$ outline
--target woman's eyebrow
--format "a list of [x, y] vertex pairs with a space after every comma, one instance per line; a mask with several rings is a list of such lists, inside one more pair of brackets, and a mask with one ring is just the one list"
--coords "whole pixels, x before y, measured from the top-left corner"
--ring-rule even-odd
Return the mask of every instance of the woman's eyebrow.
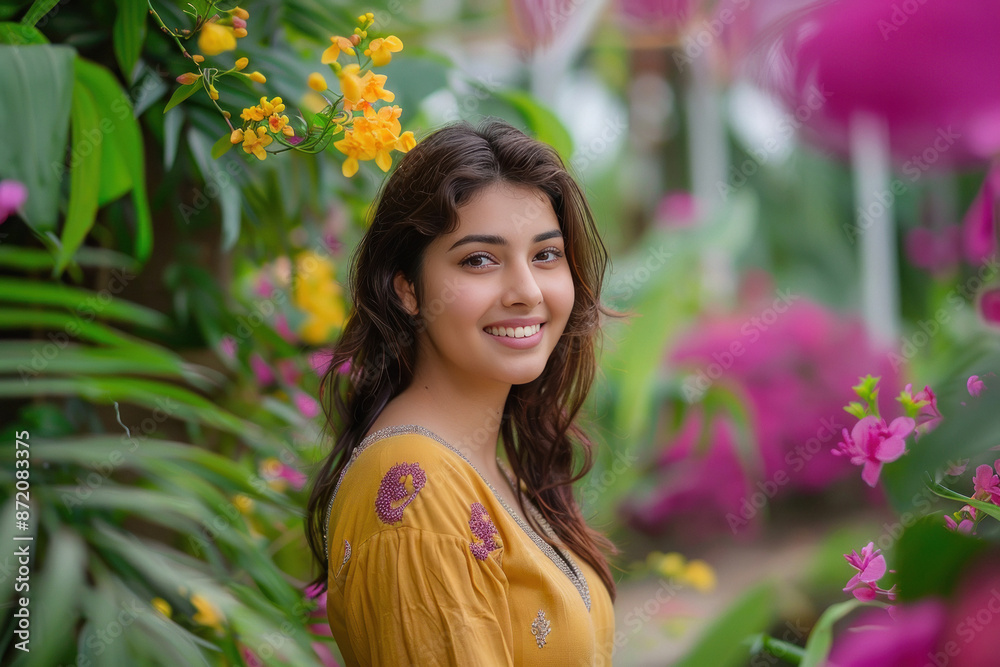
[[[472, 243], [481, 243], [493, 245], [506, 246], [508, 243], [505, 237], [498, 235], [476, 235], [474, 234], [465, 236], [454, 243], [449, 249], [449, 251], [461, 245]], [[536, 243], [553, 238], [562, 237], [562, 232], [558, 229], [548, 231], [538, 234], [532, 238], [532, 243]]]

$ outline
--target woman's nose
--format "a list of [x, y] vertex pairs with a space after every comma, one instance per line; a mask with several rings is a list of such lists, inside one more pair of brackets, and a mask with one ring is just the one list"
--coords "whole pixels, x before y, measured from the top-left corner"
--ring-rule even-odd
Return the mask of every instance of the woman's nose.
[[509, 267], [508, 274], [506, 278], [506, 289], [502, 302], [504, 306], [525, 305], [532, 308], [542, 301], [542, 291], [534, 274], [533, 267], [529, 264], [518, 264]]

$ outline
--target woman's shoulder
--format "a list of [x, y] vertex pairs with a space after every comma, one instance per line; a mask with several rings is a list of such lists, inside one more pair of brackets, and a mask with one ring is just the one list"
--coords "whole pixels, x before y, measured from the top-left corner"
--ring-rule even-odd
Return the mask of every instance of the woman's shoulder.
[[463, 534], [467, 532], [471, 504], [483, 500], [488, 488], [471, 464], [454, 448], [426, 429], [413, 425], [383, 428], [369, 434], [359, 445], [342, 474], [331, 502], [330, 522], [341, 527], [352, 525], [356, 538], [361, 533], [370, 533], [392, 528], [406, 527]]

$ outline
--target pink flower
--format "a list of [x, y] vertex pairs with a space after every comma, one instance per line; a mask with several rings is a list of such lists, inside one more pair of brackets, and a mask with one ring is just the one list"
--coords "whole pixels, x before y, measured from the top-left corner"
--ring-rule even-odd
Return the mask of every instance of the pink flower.
[[966, 214], [962, 224], [964, 233], [964, 246], [966, 258], [970, 263], [979, 264], [984, 261], [996, 251], [996, 245], [994, 225], [994, 208], [1000, 196], [1000, 161], [995, 161], [987, 173], [980, 191], [977, 195]]
[[[934, 429], [942, 418], [942, 416], [938, 408], [936, 396], [929, 386], [925, 385], [924, 389], [913, 396], [915, 403], [926, 403], [921, 406], [916, 418], [916, 435], [928, 433]], [[909, 392], [911, 385], [907, 384], [905, 391]]]
[[301, 378], [301, 373], [293, 361], [285, 359], [277, 362], [278, 371], [283, 382], [288, 385], [296, 385]]
[[268, 276], [261, 274], [257, 280], [254, 289], [254, 293], [258, 296], [265, 299], [270, 298], [274, 291], [274, 287], [273, 284]]
[[220, 340], [219, 347], [220, 351], [224, 358], [230, 360], [235, 359], [238, 347], [236, 340], [232, 336], [226, 335]]
[[27, 189], [21, 182], [13, 180], [0, 181], [0, 223], [6, 220], [7, 217], [23, 206], [27, 199], [28, 195]]
[[947, 608], [941, 601], [927, 600], [917, 604], [903, 605], [896, 608], [892, 617], [879, 610], [874, 610], [860, 616], [857, 622], [848, 630], [837, 635], [833, 645], [829, 660], [824, 664], [828, 667], [923, 667], [929, 664], [928, 656], [933, 654], [946, 627]]
[[1000, 288], [984, 289], [979, 298], [979, 310], [981, 315], [986, 322], [994, 326], [1000, 326]]
[[832, 450], [836, 456], [849, 456], [852, 464], [863, 466], [862, 478], [868, 485], [874, 487], [878, 481], [882, 465], [896, 460], [905, 453], [905, 438], [915, 427], [915, 420], [905, 417], [896, 418], [888, 427], [885, 421], [877, 417], [870, 415], [859, 421], [848, 435], [847, 428], [843, 429], [843, 441], [837, 444], [838, 449]]
[[297, 408], [306, 419], [312, 419], [316, 417], [320, 414], [320, 407], [317, 401], [310, 396], [300, 391], [294, 392], [294, 401]]
[[878, 588], [877, 583], [887, 572], [886, 562], [879, 549], [875, 549], [872, 541], [862, 549], [860, 556], [856, 551], [843, 555], [848, 563], [859, 571], [848, 582], [843, 592], [851, 591], [858, 600], [872, 601], [879, 594], [887, 595], [890, 600], [895, 599], [895, 587], [889, 590]]
[[275, 317], [274, 326], [275, 331], [287, 342], [293, 343], [297, 342], [297, 338], [290, 328], [287, 320], [284, 315], [278, 315]]
[[693, 194], [686, 191], [674, 191], [666, 194], [659, 203], [655, 216], [659, 226], [666, 228], [682, 228], [692, 226], [697, 222], [699, 214], [698, 204]]
[[254, 374], [256, 382], [262, 387], [266, 387], [274, 382], [274, 375], [270, 367], [262, 357], [258, 353], [254, 353], [250, 356], [249, 363], [251, 369]]
[[[996, 504], [1000, 505], [1000, 477], [993, 473], [993, 469], [988, 465], [984, 464], [977, 467], [973, 480], [974, 492], [972, 497], [979, 500], [990, 500]], [[996, 463], [997, 470], [1000, 471], [1000, 459]]]
[[985, 387], [984, 383], [977, 375], [973, 375], [968, 378], [967, 387], [969, 394], [975, 397], [979, 396]]
[[324, 350], [319, 350], [309, 355], [308, 360], [310, 365], [316, 374], [321, 377], [325, 374], [329, 366], [332, 356], [331, 352]]
[[945, 521], [946, 527], [950, 530], [968, 535], [973, 534], [974, 525], [974, 521], [967, 518], [962, 519], [960, 523], [956, 523], [955, 519], [950, 515], [945, 515]]

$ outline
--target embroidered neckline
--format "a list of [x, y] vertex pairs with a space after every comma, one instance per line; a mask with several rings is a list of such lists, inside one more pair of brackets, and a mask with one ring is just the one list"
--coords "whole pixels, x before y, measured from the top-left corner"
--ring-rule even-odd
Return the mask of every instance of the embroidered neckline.
[[[384, 427], [371, 433], [363, 439], [355, 449], [340, 475], [328, 505], [324, 525], [324, 546], [329, 561], [329, 523], [334, 502], [345, 475], [360, 453], [376, 442], [394, 436], [415, 433], [427, 437], [444, 446], [459, 456], [474, 470], [493, 493], [496, 499], [523, 531], [536, 545], [567, 577], [577, 589], [588, 611], [591, 609], [591, 599], [586, 578], [567, 550], [561, 547], [555, 548], [540, 537], [537, 533], [514, 509], [509, 506], [500, 494], [493, 486], [461, 451], [430, 430], [418, 425], [411, 424]], [[551, 539], [557, 539], [554, 531], [539, 511], [526, 497], [525, 504], [528, 510]], [[498, 461], [501, 468], [513, 488], [520, 494], [508, 470]]]

